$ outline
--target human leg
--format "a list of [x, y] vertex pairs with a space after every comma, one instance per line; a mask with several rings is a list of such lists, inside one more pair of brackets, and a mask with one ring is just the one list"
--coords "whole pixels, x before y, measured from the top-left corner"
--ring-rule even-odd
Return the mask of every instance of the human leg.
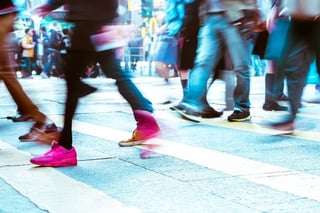
[[[190, 69], [192, 69], [194, 65], [194, 62], [196, 54], [197, 44], [198, 44], [197, 33], [199, 31], [195, 31], [197, 32], [187, 38], [184, 38], [180, 40], [179, 41], [181, 47], [178, 52], [178, 63], [176, 67], [178, 71], [181, 85], [182, 89], [182, 95], [183, 93], [182, 100], [183, 100], [187, 93], [187, 89], [189, 74]], [[175, 105], [169, 108], [173, 110], [177, 109], [180, 110], [184, 110], [185, 108], [182, 101], [181, 101], [176, 105]]]
[[305, 84], [310, 65], [314, 57], [314, 53], [312, 50], [315, 43], [314, 42], [318, 40], [316, 39], [313, 41], [310, 36], [312, 35], [312, 23], [311, 25], [304, 22], [300, 22], [292, 21], [290, 24], [290, 29], [285, 51], [284, 52], [284, 55], [281, 59], [277, 65], [277, 71], [281, 71], [285, 73], [285, 76], [287, 80], [288, 96], [290, 107], [290, 112], [289, 116], [282, 121], [277, 123], [273, 124], [273, 128], [280, 130], [285, 130], [290, 132], [291, 134], [294, 129], [294, 122], [299, 109], [300, 105], [301, 98]]
[[0, 75], [0, 79], [3, 80], [11, 96], [15, 102], [21, 114], [26, 116], [35, 122], [29, 133], [26, 134], [19, 137], [20, 141], [37, 141], [47, 143], [51, 142], [53, 139], [57, 139], [59, 137], [59, 133], [56, 126], [44, 113], [40, 112], [39, 108], [35, 105], [25, 92], [17, 79], [14, 68], [12, 66], [13, 63], [11, 62], [10, 53], [12, 46], [10, 38], [5, 41], [6, 43], [1, 50], [0, 61], [1, 65]]
[[131, 107], [133, 111], [134, 117], [137, 123], [137, 126], [133, 132], [132, 137], [126, 140], [120, 141], [119, 144], [121, 146], [130, 146], [137, 145], [142, 143], [146, 140], [150, 138], [156, 137], [160, 133], [160, 129], [153, 115], [152, 116], [153, 108], [151, 102], [146, 98], [145, 98], [141, 92], [132, 81], [128, 72], [123, 71], [120, 66], [120, 60], [115, 58], [115, 54], [113, 50], [97, 53], [97, 59], [101, 66], [103, 72], [107, 76], [116, 80], [116, 84], [119, 92], [128, 103]]
[[188, 83], [188, 91], [183, 101], [187, 105], [190, 110], [201, 113], [202, 110], [210, 107], [208, 104], [203, 102], [203, 97], [207, 95], [208, 86], [207, 88], [208, 81], [212, 75], [213, 68], [217, 65], [218, 61], [222, 58], [223, 48], [220, 38], [217, 32], [221, 26], [220, 24], [221, 16], [217, 15], [211, 15], [207, 20], [203, 27], [199, 30], [198, 44], [194, 66], [189, 74]]
[[236, 76], [236, 86], [234, 92], [234, 112], [228, 117], [228, 121], [234, 122], [243, 121], [249, 120], [251, 118], [250, 111], [250, 102], [249, 98], [250, 90], [250, 71], [249, 67], [250, 61], [250, 53], [249, 48], [250, 40], [246, 40], [240, 33], [239, 29], [235, 26], [229, 23], [222, 32], [222, 35], [227, 47], [229, 55], [230, 55]]
[[[277, 80], [281, 80], [282, 79], [275, 79], [276, 72], [280, 73], [279, 72], [281, 71], [276, 71], [275, 66], [276, 66], [273, 61], [268, 61], [267, 64], [267, 68], [265, 78], [265, 101], [263, 105], [263, 109], [267, 111], [273, 111], [271, 110], [278, 111], [286, 111], [288, 108], [284, 106], [279, 105], [275, 99], [274, 94], [274, 85], [278, 82], [274, 82]], [[282, 84], [283, 84], [283, 78], [282, 80]], [[283, 77], [283, 74], [279, 74], [282, 75]]]
[[84, 84], [81, 82], [80, 77], [81, 73], [78, 71], [85, 68], [88, 56], [87, 51], [70, 51], [70, 58], [66, 64], [65, 76], [67, 89], [67, 94], [65, 108], [64, 120], [63, 129], [61, 133], [60, 139], [54, 142], [50, 150], [41, 156], [33, 157], [30, 161], [34, 164], [42, 166], [60, 167], [69, 166], [73, 166], [77, 165], [77, 154], [75, 148], [71, 145], [73, 144], [72, 131], [72, 121], [80, 96], [79, 92]]

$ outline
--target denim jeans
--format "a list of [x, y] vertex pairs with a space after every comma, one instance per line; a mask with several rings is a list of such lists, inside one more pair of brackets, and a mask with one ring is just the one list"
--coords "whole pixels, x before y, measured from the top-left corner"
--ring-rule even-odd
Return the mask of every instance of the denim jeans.
[[223, 13], [214, 13], [212, 14], [208, 14], [207, 18], [204, 24], [200, 29], [198, 36], [198, 44], [194, 68], [190, 71], [188, 83], [188, 91], [186, 96], [183, 101], [188, 106], [196, 111], [200, 111], [209, 107], [209, 104], [205, 103], [201, 100], [206, 94], [208, 90], [208, 81], [220, 60], [224, 55], [227, 50], [231, 58], [236, 76], [236, 85], [234, 93], [234, 100], [235, 110], [241, 110], [239, 111], [249, 110], [250, 106], [249, 96], [250, 88], [250, 71], [249, 67], [250, 57], [249, 46], [241, 35], [238, 29], [229, 22]]

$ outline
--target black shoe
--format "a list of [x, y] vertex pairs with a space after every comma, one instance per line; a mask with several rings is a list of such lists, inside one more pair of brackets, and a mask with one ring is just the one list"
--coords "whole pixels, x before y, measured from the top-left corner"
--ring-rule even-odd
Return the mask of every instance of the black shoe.
[[220, 111], [217, 111], [211, 107], [209, 108], [205, 108], [207, 109], [202, 110], [200, 114], [202, 118], [215, 118], [220, 117], [223, 113], [222, 111], [218, 112]]
[[201, 118], [215, 118], [220, 117], [223, 113], [224, 112], [219, 112], [212, 108], [213, 107], [207, 108], [205, 109], [200, 112], [195, 111], [187, 107], [186, 106], [184, 110], [175, 109], [182, 115], [183, 119], [184, 118], [191, 121], [196, 122], [200, 122], [201, 120]]
[[280, 135], [281, 134], [293, 134], [294, 128], [294, 121], [292, 120], [288, 120], [281, 122], [272, 124], [271, 127], [272, 129], [281, 131]]
[[170, 109], [174, 111], [177, 110], [185, 110], [185, 108], [186, 108], [184, 104], [180, 103], [176, 105], [170, 107]]
[[280, 101], [287, 101], [290, 99], [284, 94], [280, 94], [282, 95], [279, 95], [276, 99]]
[[229, 116], [228, 117], [228, 121], [233, 122], [239, 122], [246, 121], [251, 119], [251, 116], [249, 110], [242, 111], [236, 110]]
[[78, 88], [78, 97], [80, 98], [88, 95], [98, 90], [97, 89], [97, 88], [91, 86], [82, 82], [81, 82], [79, 87]]
[[30, 121], [32, 120], [32, 116], [29, 114], [18, 114], [14, 116], [7, 116], [7, 119], [12, 120], [14, 122], [21, 122]]
[[272, 103], [264, 103], [262, 108], [264, 109], [262, 110], [269, 111], [287, 111], [288, 109], [288, 107], [279, 105], [278, 103], [274, 102]]

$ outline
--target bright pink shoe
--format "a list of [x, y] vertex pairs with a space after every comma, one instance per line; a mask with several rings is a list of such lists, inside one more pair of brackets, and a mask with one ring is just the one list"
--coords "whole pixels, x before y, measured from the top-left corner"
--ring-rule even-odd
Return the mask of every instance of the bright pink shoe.
[[73, 166], [77, 165], [77, 156], [76, 151], [74, 147], [70, 150], [65, 149], [62, 145], [61, 147], [58, 142], [54, 141], [51, 149], [44, 154], [40, 156], [32, 158], [30, 161], [32, 163], [40, 166], [53, 167], [62, 167]]

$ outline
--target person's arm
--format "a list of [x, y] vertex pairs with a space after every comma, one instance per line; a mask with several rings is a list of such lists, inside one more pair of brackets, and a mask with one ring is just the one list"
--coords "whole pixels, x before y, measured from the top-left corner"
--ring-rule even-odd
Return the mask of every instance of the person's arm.
[[67, 3], [67, 0], [48, 0], [48, 2], [44, 4], [39, 6], [32, 9], [31, 13], [34, 14], [38, 15], [43, 17], [53, 10], [54, 10]]
[[272, 8], [271, 8], [266, 21], [266, 26], [268, 31], [270, 32], [274, 29], [275, 25], [275, 20], [280, 17], [279, 16], [282, 9], [282, 0], [272, 0]]

